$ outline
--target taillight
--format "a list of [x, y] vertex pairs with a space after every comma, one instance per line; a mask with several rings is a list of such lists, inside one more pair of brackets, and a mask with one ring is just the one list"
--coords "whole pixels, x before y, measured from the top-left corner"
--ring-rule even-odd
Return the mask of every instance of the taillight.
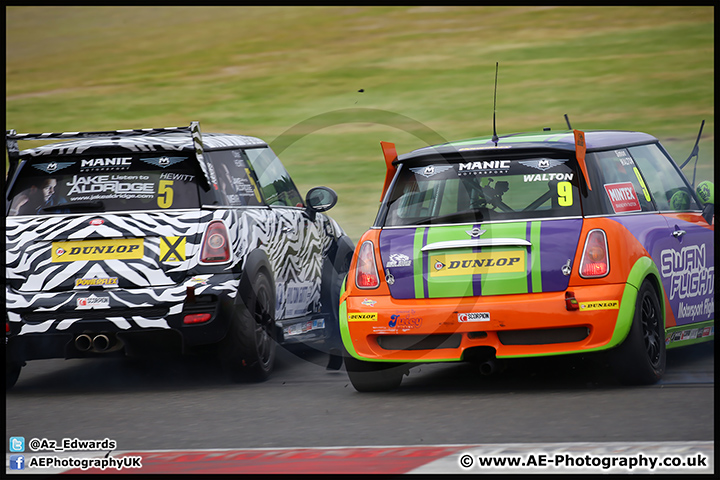
[[597, 229], [589, 232], [587, 236], [579, 269], [580, 275], [585, 278], [601, 277], [606, 276], [609, 272], [609, 265], [607, 241], [604, 230]]
[[212, 221], [208, 227], [202, 247], [200, 263], [220, 263], [229, 261], [230, 257], [229, 238], [227, 230], [223, 222], [219, 221]]
[[367, 241], [362, 244], [358, 254], [356, 273], [356, 284], [358, 288], [368, 289], [371, 288], [377, 288], [379, 285], [379, 277], [375, 261], [374, 246], [371, 241]]
[[573, 292], [568, 290], [565, 294], [565, 298], [566, 308], [568, 311], [572, 311], [579, 310], [579, 303], [575, 297]]
[[193, 324], [202, 323], [206, 322], [211, 319], [212, 315], [208, 313], [202, 313], [198, 314], [189, 314], [184, 317], [183, 324]]

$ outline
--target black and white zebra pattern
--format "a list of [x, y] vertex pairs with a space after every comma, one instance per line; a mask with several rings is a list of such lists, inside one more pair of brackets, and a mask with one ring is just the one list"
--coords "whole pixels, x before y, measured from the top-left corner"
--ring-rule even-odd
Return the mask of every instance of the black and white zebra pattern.
[[[320, 310], [322, 262], [335, 237], [345, 234], [335, 221], [320, 213], [314, 222], [310, 222], [299, 208], [261, 208], [245, 207], [161, 212], [105, 213], [101, 215], [104, 222], [100, 225], [91, 224], [99, 215], [8, 217], [6, 232], [6, 279], [6, 305], [10, 322], [22, 322], [19, 311], [50, 312], [66, 311], [73, 307], [76, 298], [89, 292], [74, 286], [77, 278], [119, 278], [120, 289], [106, 288], [101, 292], [115, 305], [128, 307], [129, 315], [106, 318], [118, 328], [171, 328], [163, 318], [150, 318], [132, 314], [132, 309], [161, 304], [170, 305], [169, 315], [181, 313], [188, 285], [194, 286], [196, 294], [215, 293], [236, 297], [240, 280], [231, 274], [233, 268], [255, 249], [264, 249], [270, 262], [276, 287], [276, 319], [289, 318]], [[53, 241], [64, 241], [109, 238], [144, 238], [144, 257], [130, 261], [111, 260], [52, 263], [51, 252]], [[233, 255], [232, 262], [215, 268], [216, 274], [188, 276], [181, 274], [200, 268], [199, 256], [204, 229], [212, 220], [222, 220], [228, 228]], [[160, 237], [181, 237], [186, 237], [186, 256], [184, 261], [171, 264], [159, 264]], [[49, 319], [38, 324], [24, 324], [20, 334], [34, 333], [65, 329], [82, 318], [80, 312], [76, 318]], [[179, 284], [171, 278], [176, 271], [183, 279]], [[296, 295], [300, 287], [303, 295]]]

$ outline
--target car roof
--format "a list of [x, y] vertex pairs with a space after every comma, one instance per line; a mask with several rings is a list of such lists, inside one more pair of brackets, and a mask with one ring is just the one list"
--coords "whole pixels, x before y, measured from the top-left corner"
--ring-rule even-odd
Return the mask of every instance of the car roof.
[[[497, 146], [490, 136], [473, 138], [445, 143], [421, 148], [399, 156], [396, 162], [410, 161], [435, 154], [449, 154], [475, 151], [475, 152], [496, 150], [501, 150], [505, 152], [529, 149], [542, 150], [575, 151], [575, 140], [573, 130], [553, 132], [532, 132], [512, 134], [499, 136]], [[653, 136], [642, 132], [609, 130], [585, 131], [585, 141], [587, 151], [599, 150], [624, 147], [635, 145], [653, 143], [659, 141]]]
[[[141, 151], [172, 150], [186, 150], [195, 151], [191, 134], [171, 133], [155, 133], [144, 135], [124, 137], [114, 137], [77, 139], [44, 145], [21, 151], [22, 156], [33, 156], [67, 154], [79, 154], [90, 148], [109, 148], [126, 149], [134, 152]], [[202, 133], [203, 150], [207, 151], [237, 147], [260, 147], [267, 146], [266, 142], [256, 137], [233, 134], [219, 133]]]

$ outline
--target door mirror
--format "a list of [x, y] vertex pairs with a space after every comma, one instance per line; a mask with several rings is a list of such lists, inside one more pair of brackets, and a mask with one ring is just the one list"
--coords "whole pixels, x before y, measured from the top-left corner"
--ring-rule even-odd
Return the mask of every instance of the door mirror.
[[306, 196], [306, 204], [308, 207], [316, 212], [323, 212], [332, 208], [337, 202], [337, 194], [331, 189], [327, 187], [321, 186], [319, 187], [315, 187], [309, 190]]

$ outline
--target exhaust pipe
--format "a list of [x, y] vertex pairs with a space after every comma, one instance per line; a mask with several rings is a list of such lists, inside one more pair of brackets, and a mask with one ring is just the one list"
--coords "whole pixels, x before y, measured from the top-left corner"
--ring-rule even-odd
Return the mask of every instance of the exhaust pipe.
[[110, 339], [105, 335], [101, 334], [94, 337], [92, 341], [92, 345], [94, 350], [100, 352], [107, 350], [110, 346]]
[[482, 363], [479, 368], [481, 374], [487, 376], [495, 373], [498, 369], [497, 363], [493, 358]]
[[75, 340], [75, 347], [80, 351], [88, 351], [92, 346], [93, 341], [89, 336], [85, 334], [80, 334], [82, 335], [77, 336]]

